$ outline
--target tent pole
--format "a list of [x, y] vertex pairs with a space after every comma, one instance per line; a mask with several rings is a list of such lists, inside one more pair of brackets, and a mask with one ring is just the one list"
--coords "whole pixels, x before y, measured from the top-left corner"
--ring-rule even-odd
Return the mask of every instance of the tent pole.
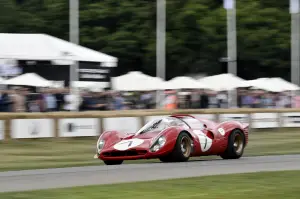
[[[165, 61], [166, 57], [166, 0], [157, 0], [156, 3], [156, 16], [157, 14], [156, 21], [156, 76], [161, 78], [165, 81], [166, 75], [166, 65]], [[162, 92], [157, 90], [156, 95], [156, 107], [160, 109], [160, 99], [162, 96]]]
[[300, 32], [300, 25], [299, 27], [300, 19], [299, 9], [300, 10], [299, 0], [290, 0], [290, 4], [291, 24], [291, 37], [290, 35], [291, 41], [291, 82], [297, 85], [298, 87], [300, 84], [300, 61], [299, 57], [300, 51], [300, 44], [299, 46], [300, 38], [299, 36]]
[[[69, 32], [70, 42], [75, 44], [79, 44], [79, 0], [69, 0]], [[76, 98], [75, 102], [77, 106], [78, 104], [79, 94], [78, 91], [72, 82], [78, 81], [78, 72], [79, 64], [77, 60], [73, 60], [72, 64], [70, 66], [70, 82], [69, 87], [71, 88], [70, 93], [71, 94], [77, 97]], [[78, 105], [76, 109], [78, 112], [78, 107], [79, 109]]]
[[[228, 73], [230, 73], [237, 76], [237, 50], [236, 21], [236, 9], [235, 0], [225, 0], [224, 2], [224, 6], [226, 10], [227, 14], [227, 53], [228, 63], [227, 61], [228, 67]], [[237, 89], [234, 89], [229, 91], [229, 107], [237, 107]]]

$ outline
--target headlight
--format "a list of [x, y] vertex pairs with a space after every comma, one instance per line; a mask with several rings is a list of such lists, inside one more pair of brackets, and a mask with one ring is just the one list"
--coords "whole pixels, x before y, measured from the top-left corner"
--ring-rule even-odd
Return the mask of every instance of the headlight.
[[160, 149], [164, 146], [166, 142], [166, 138], [163, 136], [161, 136], [154, 144], [151, 148], [151, 151], [154, 152], [158, 151]]
[[158, 145], [154, 145], [152, 148], [152, 152], [155, 152], [159, 150], [160, 148], [160, 146]]
[[104, 146], [105, 142], [104, 140], [99, 140], [97, 144], [97, 150], [100, 151], [101, 151]]
[[163, 136], [159, 138], [158, 141], [159, 146], [163, 146], [164, 145], [166, 141], [165, 136], [164, 138]]

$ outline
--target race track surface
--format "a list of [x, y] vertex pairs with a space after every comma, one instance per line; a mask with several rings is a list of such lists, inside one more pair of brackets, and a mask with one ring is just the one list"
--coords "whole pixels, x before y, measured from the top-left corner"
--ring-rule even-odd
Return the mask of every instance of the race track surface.
[[141, 164], [130, 164], [114, 166], [99, 166], [79, 167], [52, 169], [32, 170], [20, 171], [0, 172], [0, 192], [21, 191], [42, 189], [57, 188], [101, 184], [106, 184], [143, 181], [169, 179], [221, 174], [244, 173], [264, 171], [296, 170], [300, 170], [300, 155], [286, 155], [282, 156], [272, 156], [250, 157], [245, 157], [238, 160], [223, 160], [219, 159], [213, 160], [197, 161], [182, 163], [163, 163]]

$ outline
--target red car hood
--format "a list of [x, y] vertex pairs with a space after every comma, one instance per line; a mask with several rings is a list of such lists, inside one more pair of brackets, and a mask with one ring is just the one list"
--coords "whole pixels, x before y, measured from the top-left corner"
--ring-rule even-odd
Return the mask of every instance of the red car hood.
[[129, 135], [128, 137], [116, 139], [116, 140], [108, 144], [109, 145], [105, 147], [105, 151], [108, 150], [117, 150], [122, 151], [132, 149], [141, 149], [139, 150], [145, 149], [149, 149], [150, 145], [151, 146], [153, 138], [157, 137], [157, 135], [162, 131], [152, 131], [154, 132], [150, 132], [143, 134], [135, 136], [136, 135]]

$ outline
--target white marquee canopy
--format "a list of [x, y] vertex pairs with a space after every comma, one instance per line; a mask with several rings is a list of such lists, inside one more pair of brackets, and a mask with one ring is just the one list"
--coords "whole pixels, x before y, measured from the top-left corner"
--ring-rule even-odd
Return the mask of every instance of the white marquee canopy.
[[190, 77], [180, 76], [181, 77], [176, 77], [168, 81], [163, 84], [163, 89], [209, 89], [210, 87]]
[[278, 78], [260, 78], [252, 80], [247, 81], [245, 84], [247, 86], [252, 88], [253, 89], [258, 89], [272, 92], [276, 92], [293, 91], [300, 90], [299, 86], [296, 85], [277, 77]]
[[[149, 76], [138, 71], [134, 71], [120, 76], [112, 78], [112, 89], [118, 91], [141, 91], [162, 90], [173, 89], [171, 90], [186, 89], [204, 89], [218, 91], [228, 91], [236, 88], [249, 87], [252, 89], [258, 89], [273, 92], [295, 91], [300, 90], [300, 87], [296, 85], [277, 77], [275, 78], [260, 78], [247, 81], [229, 74], [224, 74], [206, 77], [199, 80], [196, 80], [190, 77], [180, 76], [164, 82], [161, 78]], [[4, 85], [34, 86], [35, 87], [57, 87], [54, 82], [43, 78], [35, 73], [27, 73], [22, 75], [6, 80], [0, 78], [0, 83]], [[72, 87], [90, 89], [101, 91], [104, 88], [108, 86], [108, 82], [90, 82], [76, 81], [72, 83]]]
[[10, 85], [26, 86], [43, 87], [52, 87], [53, 85], [51, 81], [47, 80], [40, 76], [34, 73], [28, 73], [12, 78], [8, 80], [3, 81], [3, 84]]
[[198, 80], [201, 83], [209, 86], [211, 90], [220, 91], [233, 90], [240, 87], [247, 87], [246, 81], [247, 83], [247, 81], [234, 75], [229, 73], [224, 73], [226, 74], [222, 74], [205, 77]]
[[80, 61], [99, 62], [104, 63], [104, 66], [113, 67], [117, 65], [118, 59], [109, 55], [81, 46], [77, 45], [61, 39], [49, 35], [43, 34], [22, 34], [0, 33], [0, 59], [23, 60], [50, 60], [59, 65], [65, 64], [67, 60], [68, 64], [72, 61]]
[[159, 78], [146, 75], [141, 72], [137, 71], [133, 71], [121, 76], [115, 77], [112, 78], [112, 86], [114, 90], [121, 91], [143, 91], [156, 90], [160, 90], [163, 86], [164, 82], [163, 80]]

